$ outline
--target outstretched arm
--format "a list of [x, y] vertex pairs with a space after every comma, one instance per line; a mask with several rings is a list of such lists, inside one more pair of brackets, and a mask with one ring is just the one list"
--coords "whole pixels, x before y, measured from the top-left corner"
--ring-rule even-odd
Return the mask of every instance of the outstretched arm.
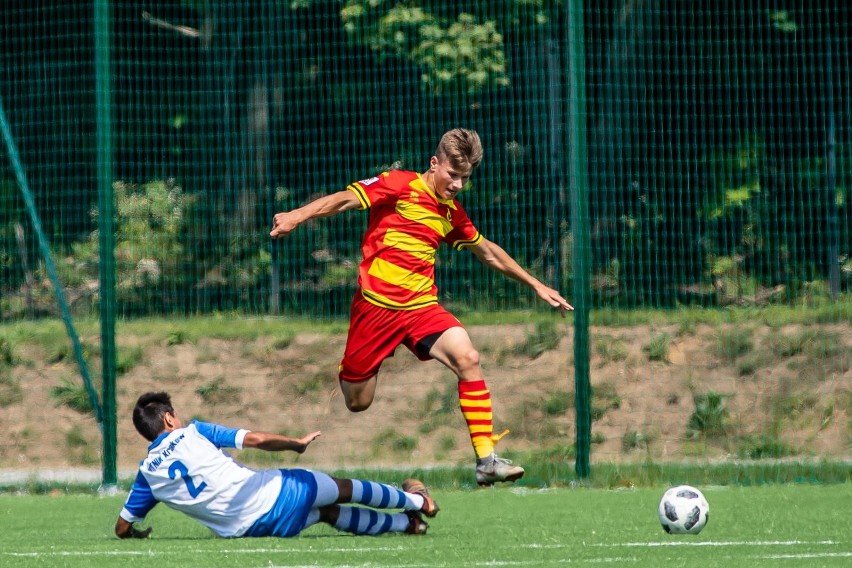
[[342, 212], [360, 207], [360, 203], [356, 195], [352, 191], [344, 190], [315, 200], [302, 207], [290, 211], [277, 213], [273, 219], [273, 226], [269, 237], [276, 238], [287, 236], [303, 223], [314, 219], [332, 216]]
[[243, 448], [255, 448], [267, 451], [293, 451], [300, 454], [304, 452], [309, 444], [322, 434], [318, 430], [301, 438], [292, 438], [277, 434], [266, 432], [258, 432], [250, 431], [245, 436], [243, 442]]
[[474, 255], [485, 265], [503, 274], [528, 286], [535, 291], [539, 297], [553, 307], [559, 309], [562, 316], [568, 311], [573, 310], [572, 306], [561, 296], [559, 292], [545, 285], [526, 271], [501, 247], [493, 242], [483, 238], [479, 244], [470, 248]]
[[133, 538], [138, 539], [144, 539], [148, 538], [152, 531], [151, 526], [141, 531], [134, 526], [134, 523], [127, 521], [120, 516], [117, 520], [115, 527], [115, 533], [118, 538], [123, 539]]

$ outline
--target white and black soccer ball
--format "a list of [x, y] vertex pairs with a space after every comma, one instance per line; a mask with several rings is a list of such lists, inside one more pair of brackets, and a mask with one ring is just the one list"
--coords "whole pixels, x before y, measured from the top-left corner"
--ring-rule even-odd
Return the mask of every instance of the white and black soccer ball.
[[709, 505], [703, 494], [693, 486], [682, 485], [666, 490], [659, 504], [658, 513], [662, 527], [668, 534], [698, 534], [708, 522], [709, 512]]

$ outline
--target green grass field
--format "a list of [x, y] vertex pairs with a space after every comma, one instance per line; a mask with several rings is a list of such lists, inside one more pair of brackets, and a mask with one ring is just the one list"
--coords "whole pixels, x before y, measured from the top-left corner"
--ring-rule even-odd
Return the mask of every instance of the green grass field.
[[619, 490], [500, 488], [485, 490], [454, 490], [433, 492], [443, 509], [426, 536], [351, 537], [322, 526], [312, 527], [296, 539], [217, 539], [202, 526], [160, 505], [145, 522], [154, 528], [153, 537], [146, 541], [118, 541], [111, 533], [124, 496], [102, 497], [91, 495], [0, 495], [0, 566], [22, 568], [37, 566], [94, 568], [124, 566], [212, 567], [267, 568], [277, 566], [397, 567], [487, 567], [597, 565], [649, 567], [678, 566], [749, 568], [766, 566], [837, 567], [852, 565], [852, 483], [826, 485], [786, 484], [745, 487], [701, 487], [711, 504], [711, 521], [698, 536], [668, 536], [657, 522], [656, 507], [663, 487]]

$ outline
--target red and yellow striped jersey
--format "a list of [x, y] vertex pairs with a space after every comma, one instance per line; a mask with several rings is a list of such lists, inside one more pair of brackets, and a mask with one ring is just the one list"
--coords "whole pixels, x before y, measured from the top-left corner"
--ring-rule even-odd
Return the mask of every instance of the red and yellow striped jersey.
[[362, 242], [363, 259], [359, 267], [359, 285], [365, 299], [373, 304], [395, 310], [411, 310], [434, 304], [438, 301], [434, 267], [437, 247], [442, 241], [458, 249], [480, 243], [483, 238], [470, 220], [457, 199], [443, 200], [436, 196], [417, 172], [393, 170], [372, 178], [352, 183], [346, 188], [356, 194], [363, 209], [370, 209], [369, 223]]

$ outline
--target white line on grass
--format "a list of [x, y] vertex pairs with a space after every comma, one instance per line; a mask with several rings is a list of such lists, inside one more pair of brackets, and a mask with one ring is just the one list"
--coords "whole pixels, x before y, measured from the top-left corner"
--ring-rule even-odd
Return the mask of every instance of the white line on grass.
[[834, 553], [829, 552], [825, 553], [813, 553], [791, 554], [782, 554], [758, 556], [755, 558], [768, 559], [800, 559], [823, 558], [833, 558], [852, 557], [852, 552], [840, 552]]
[[[37, 552], [18, 552], [0, 551], [1, 556], [37, 558], [47, 557], [145, 556], [154, 558], [160, 556], [166, 557], [173, 553], [166, 551], [150, 551], [59, 551]], [[548, 559], [549, 564], [606, 564], [638, 561], [637, 557], [602, 557], [585, 559]], [[488, 560], [475, 562], [466, 562], [465, 566], [486, 568], [499, 567], [537, 566], [541, 564], [540, 560], [517, 561], [505, 560]], [[261, 549], [240, 549], [220, 550], [214, 551], [218, 554], [249, 553], [260, 553], [327, 552], [332, 550], [326, 548], [320, 549], [277, 549], [263, 548]], [[419, 562], [415, 564], [393, 564], [397, 568], [443, 568], [456, 565], [455, 562], [449, 563], [430, 563], [426, 564]], [[339, 565], [336, 568], [381, 568], [388, 565], [383, 563], [367, 562], [368, 563]], [[397, 551], [398, 547], [359, 549], [363, 551], [392, 550]], [[300, 566], [287, 565], [287, 568], [305, 568], [316, 566], [312, 564]], [[284, 566], [264, 564], [262, 568], [284, 568]], [[351, 552], [355, 549], [341, 548], [334, 551]], [[195, 552], [212, 552], [208, 549], [200, 550], [196, 549]], [[182, 553], [188, 552], [185, 548]]]
[[[645, 548], [668, 547], [726, 547], [747, 546], [751, 547], [774, 546], [820, 546], [839, 545], [839, 542], [829, 540], [819, 541], [802, 541], [798, 540], [780, 541], [696, 541], [679, 540], [666, 542], [638, 542], [616, 543], [593, 543], [583, 546], [609, 548], [622, 547]], [[522, 548], [537, 549], [559, 549], [576, 547], [576, 543], [554, 544], [532, 543], [517, 545]]]
[[[627, 547], [710, 546], [726, 547], [733, 546], [823, 546], [840, 544], [832, 540], [818, 541], [788, 540], [790, 541], [724, 541], [690, 542], [686, 541], [664, 542], [594, 543], [590, 547]], [[152, 550], [144, 551], [115, 550], [93, 551], [55, 551], [29, 552], [0, 551], [0, 556], [37, 558], [58, 557], [167, 557], [173, 552]], [[353, 553], [397, 552], [405, 548], [400, 546], [386, 547], [351, 547], [319, 548], [311, 546], [307, 548], [234, 548], [215, 551], [220, 554], [270, 554], [346, 552]], [[757, 559], [779, 559], [798, 560], [825, 558], [852, 558], [852, 550], [839, 552], [810, 552], [783, 554], [766, 554], [753, 556]], [[609, 564], [639, 561], [637, 557], [599, 557], [583, 559], [548, 559], [550, 564]], [[472, 567], [492, 568], [509, 567], [536, 566], [540, 564], [539, 560], [514, 561], [510, 560], [484, 560], [466, 564]], [[397, 568], [442, 568], [452, 565], [445, 563], [397, 564]], [[563, 548], [577, 545], [545, 544], [528, 544], [521, 547], [535, 549], [546, 549]], [[337, 568], [380, 568], [386, 564], [371, 562], [344, 565]], [[209, 549], [194, 548], [194, 552], [210, 552]], [[311, 565], [296, 567], [291, 565], [287, 568], [306, 568]], [[276, 568], [276, 565], [265, 565], [264, 568]], [[185, 553], [191, 550], [181, 549]]]
[[787, 541], [701, 541], [697, 542], [687, 541], [653, 542], [604, 543], [600, 543], [589, 545], [596, 547], [661, 547], [676, 546], [699, 547], [753, 546], [795, 546], [818, 545], [835, 545], [840, 544], [832, 540], [818, 541], [810, 541], [791, 540]]
[[[317, 553], [334, 552], [355, 553], [400, 552], [411, 550], [403, 546], [387, 547], [330, 547], [308, 546], [303, 548], [292, 547], [270, 548], [242, 548], [232, 549], [182, 548], [180, 552], [204, 553], [213, 551], [219, 554], [254, 554], [277, 553]], [[0, 551], [0, 556], [80, 556], [113, 555], [120, 556], [124, 555], [133, 556], [162, 554], [162, 551], [148, 550], [150, 551], [114, 550], [94, 551], [90, 550], [86, 551], [54, 551], [17, 552], [11, 551]]]
[[[573, 559], [548, 559], [548, 565], [565, 564], [607, 564], [612, 563], [635, 562], [640, 559], [634, 557], [613, 557], [609, 558]], [[481, 567], [485, 568], [500, 567], [531, 566], [541, 566], [541, 560], [515, 561], [500, 561], [464, 562], [466, 567]], [[457, 566], [457, 561], [449, 563], [425, 563], [419, 562], [415, 564], [394, 564], [394, 568], [440, 568]], [[336, 565], [336, 568], [383, 568], [389, 565], [383, 563], [379, 564], [370, 562], [362, 564], [354, 564]], [[304, 565], [300, 566], [286, 565], [263, 565], [263, 568], [312, 568], [317, 565]]]
[[159, 554], [153, 551], [62, 551], [40, 552], [17, 552], [1, 551], [0, 555], [15, 557], [71, 557], [80, 556], [84, 557], [89, 556], [148, 556], [152, 557]]
[[[841, 544], [832, 540], [814, 541], [788, 540], [790, 541], [702, 541], [698, 542], [684, 541], [658, 542], [596, 543], [586, 546], [611, 548], [618, 547], [673, 547], [682, 546], [686, 547], [781, 546], [824, 546]], [[256, 554], [330, 552], [359, 553], [396, 552], [409, 550], [402, 546], [366, 547], [321, 547], [310, 545], [306, 547], [258, 548], [233, 548], [217, 550], [220, 554]], [[26, 552], [0, 551], [0, 556], [19, 557], [106, 556], [158, 556], [165, 553], [153, 550], [145, 551], [116, 550], [90, 551], [62, 551]], [[574, 547], [576, 543], [567, 544], [533, 543], [519, 546], [523, 548], [534, 549], [556, 549]], [[608, 562], [622, 560], [635, 560], [618, 558], [585, 559], [584, 562]], [[184, 548], [181, 552], [209, 552], [209, 549], [195, 548], [191, 550]], [[502, 564], [492, 563], [477, 563], [483, 566], [496, 566]], [[521, 565], [521, 563], [510, 562], [505, 565]], [[848, 555], [852, 553], [837, 553], [843, 555]]]
[[[333, 548], [329, 547], [287, 548], [246, 548], [214, 550], [218, 554], [249, 554], [296, 553], [344, 552], [348, 553], [367, 552], [396, 552], [409, 550], [403, 547], [393, 547], [353, 548], [343, 547]], [[16, 552], [10, 551], [0, 551], [0, 556], [23, 557], [92, 556], [156, 556], [169, 553], [167, 552], [151, 550], [145, 551], [117, 550], [91, 551], [57, 551]], [[179, 552], [209, 553], [213, 549], [201, 548], [188, 549], [183, 548]]]

